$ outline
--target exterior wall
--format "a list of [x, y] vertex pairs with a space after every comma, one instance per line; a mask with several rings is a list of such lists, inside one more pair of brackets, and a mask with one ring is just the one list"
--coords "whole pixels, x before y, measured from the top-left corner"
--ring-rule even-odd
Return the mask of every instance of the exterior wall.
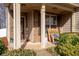
[[71, 32], [72, 30], [71, 22], [72, 16], [71, 12], [70, 14], [66, 14], [62, 15], [60, 22], [61, 26], [61, 31], [60, 29], [61, 33], [66, 32]]
[[75, 32], [79, 32], [79, 8], [76, 8], [75, 19]]

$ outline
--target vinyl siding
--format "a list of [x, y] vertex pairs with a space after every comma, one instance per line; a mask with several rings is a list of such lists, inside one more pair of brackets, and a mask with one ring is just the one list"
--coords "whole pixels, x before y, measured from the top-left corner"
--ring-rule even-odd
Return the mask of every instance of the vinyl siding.
[[75, 20], [75, 31], [78, 32], [79, 32], [79, 8], [76, 9]]
[[71, 32], [72, 27], [71, 26], [71, 18], [72, 20], [71, 14], [66, 14], [62, 15], [62, 24], [63, 32]]

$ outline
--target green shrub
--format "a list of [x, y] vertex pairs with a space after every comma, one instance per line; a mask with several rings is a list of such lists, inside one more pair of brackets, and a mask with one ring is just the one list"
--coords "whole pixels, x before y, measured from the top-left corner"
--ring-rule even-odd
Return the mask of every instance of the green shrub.
[[59, 41], [59, 38], [56, 38], [53, 40], [58, 41]]
[[7, 51], [3, 54], [1, 55], [6, 56], [35, 56], [36, 54], [33, 50], [25, 49], [19, 49], [17, 50]]
[[7, 49], [3, 43], [2, 39], [0, 39], [0, 55], [5, 52], [6, 48]]
[[57, 47], [55, 48], [56, 52], [62, 56], [78, 56], [79, 54], [79, 37], [77, 33], [63, 33], [65, 34], [61, 34], [59, 38], [59, 43]]
[[47, 51], [50, 53], [54, 56], [58, 56], [57, 52], [55, 51], [55, 47], [50, 47], [46, 49], [48, 50]]

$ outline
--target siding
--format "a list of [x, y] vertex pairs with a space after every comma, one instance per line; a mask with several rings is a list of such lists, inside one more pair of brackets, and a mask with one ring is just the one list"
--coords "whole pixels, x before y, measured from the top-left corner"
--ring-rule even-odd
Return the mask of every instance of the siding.
[[75, 20], [75, 31], [78, 32], [79, 32], [79, 8], [76, 9]]
[[71, 32], [72, 27], [71, 26], [71, 16], [72, 18], [71, 14], [66, 14], [62, 15], [62, 24], [63, 32]]

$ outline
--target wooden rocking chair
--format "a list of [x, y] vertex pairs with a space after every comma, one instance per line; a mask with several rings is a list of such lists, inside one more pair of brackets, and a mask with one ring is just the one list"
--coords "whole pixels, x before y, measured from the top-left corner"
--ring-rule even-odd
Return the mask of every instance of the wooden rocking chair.
[[54, 42], [54, 38], [55, 40], [54, 34], [59, 33], [58, 30], [59, 29], [48, 29], [48, 41], [55, 43]]

